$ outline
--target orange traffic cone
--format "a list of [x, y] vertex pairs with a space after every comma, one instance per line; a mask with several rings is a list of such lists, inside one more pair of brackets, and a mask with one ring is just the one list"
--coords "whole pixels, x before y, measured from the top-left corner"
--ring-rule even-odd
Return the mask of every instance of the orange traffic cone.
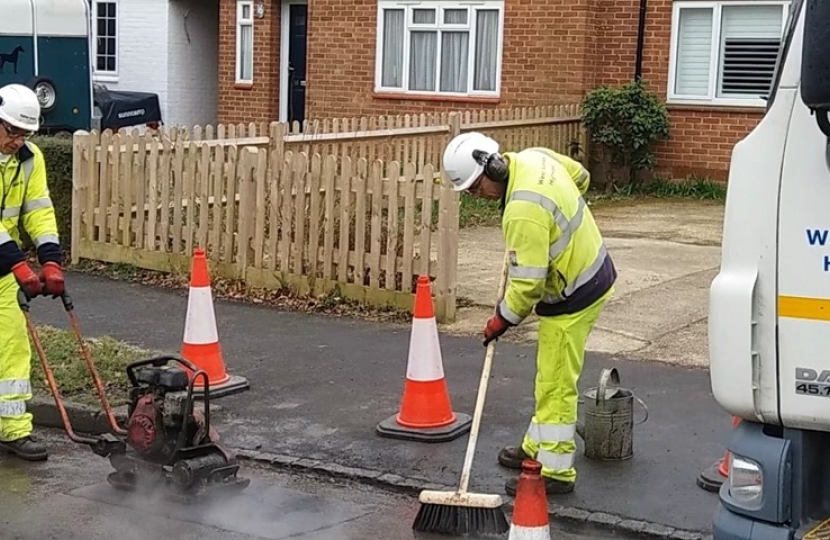
[[522, 471], [518, 481], [508, 540], [550, 540], [548, 504], [544, 480], [541, 476], [541, 463], [531, 459], [525, 459], [522, 463]]
[[[248, 389], [250, 385], [245, 378], [238, 376], [230, 376], [226, 371], [218, 336], [207, 262], [204, 249], [198, 248], [193, 251], [189, 295], [181, 355], [206, 373], [210, 384], [210, 397], [219, 397]], [[194, 381], [194, 395], [204, 395], [204, 379], [200, 376]]]
[[471, 416], [453, 411], [444, 376], [437, 324], [435, 319], [429, 277], [420, 275], [417, 285], [409, 347], [406, 379], [399, 413], [391, 416], [377, 425], [376, 431], [379, 436], [399, 439], [429, 442], [445, 442], [453, 440], [468, 432], [471, 427]]
[[[713, 492], [717, 492], [723, 483], [727, 480], [729, 473], [729, 464], [730, 452], [727, 450], [722, 458], [703, 471], [698, 477], [696, 482], [698, 486], [707, 491]], [[734, 429], [740, 422], [740, 417], [733, 416], [731, 424]]]

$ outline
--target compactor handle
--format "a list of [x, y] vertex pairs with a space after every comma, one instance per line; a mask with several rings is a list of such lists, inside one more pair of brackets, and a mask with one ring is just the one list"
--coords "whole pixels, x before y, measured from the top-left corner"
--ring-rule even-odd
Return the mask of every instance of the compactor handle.
[[[38, 295], [31, 298], [21, 286], [18, 290], [17, 298], [19, 306], [22, 310], [28, 312], [30, 308], [29, 302]], [[72, 312], [74, 309], [74, 305], [70, 296], [65, 290], [60, 296], [64, 309], [68, 312]], [[43, 293], [38, 296], [48, 296]]]

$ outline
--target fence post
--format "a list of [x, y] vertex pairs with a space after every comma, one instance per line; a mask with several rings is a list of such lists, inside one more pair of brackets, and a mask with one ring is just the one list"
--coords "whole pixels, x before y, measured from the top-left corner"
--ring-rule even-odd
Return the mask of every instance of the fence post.
[[[439, 202], [438, 233], [439, 240], [438, 249], [438, 266], [436, 280], [436, 294], [438, 302], [438, 319], [440, 323], [454, 322], [456, 317], [457, 287], [458, 236], [459, 224], [459, 194], [448, 187], [444, 181], [443, 164], [439, 162], [435, 168], [435, 175], [432, 180], [440, 191]], [[451, 112], [448, 117], [449, 137], [446, 142], [461, 133], [461, 115], [457, 112]], [[437, 152], [439, 156], [443, 155], [443, 147]]]
[[91, 140], [88, 132], [80, 130], [73, 134], [73, 170], [72, 174], [70, 242], [71, 264], [77, 264], [80, 259], [80, 248], [82, 221], [85, 209], [87, 221], [93, 218], [86, 204], [90, 178], [90, 167], [91, 155], [88, 147]]
[[256, 207], [255, 180], [254, 169], [257, 165], [259, 150], [255, 147], [246, 146], [241, 148], [240, 166], [241, 172], [238, 184], [240, 191], [240, 200], [238, 216], [239, 222], [238, 230], [239, 234], [237, 245], [237, 271], [239, 279], [246, 281], [247, 270], [251, 256], [251, 239], [256, 217], [255, 211]]

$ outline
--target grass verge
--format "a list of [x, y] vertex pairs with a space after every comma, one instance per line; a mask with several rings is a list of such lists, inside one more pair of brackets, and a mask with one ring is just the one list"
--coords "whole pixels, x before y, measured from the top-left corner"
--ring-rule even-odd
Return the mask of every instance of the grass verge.
[[[44, 325], [37, 327], [39, 336], [62, 397], [67, 401], [100, 407], [100, 403], [90, 374], [75, 335], [71, 330], [65, 330]], [[95, 338], [85, 337], [86, 344], [104, 385], [110, 404], [114, 407], [126, 404], [127, 392], [129, 383], [125, 370], [126, 365], [132, 361], [147, 358], [153, 353], [109, 337]], [[52, 398], [39, 358], [33, 346], [33, 354], [31, 375], [34, 395]]]
[[[701, 200], [724, 200], [726, 193], [726, 184], [705, 178], [690, 177], [684, 180], [670, 180], [662, 178], [656, 178], [650, 181], [635, 185], [630, 185], [619, 188], [610, 193], [589, 190], [586, 198], [592, 206], [604, 205], [646, 198], [680, 199]], [[500, 226], [501, 218], [498, 201], [475, 199], [465, 193], [460, 196], [459, 224], [461, 228], [477, 226]]]

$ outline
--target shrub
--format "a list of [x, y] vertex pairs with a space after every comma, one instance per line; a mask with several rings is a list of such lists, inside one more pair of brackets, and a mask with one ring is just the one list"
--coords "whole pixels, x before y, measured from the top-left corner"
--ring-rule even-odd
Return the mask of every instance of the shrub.
[[[62, 249], [66, 252], [70, 250], [71, 234], [72, 188], [72, 173], [73, 165], [72, 136], [35, 136], [30, 140], [42, 150], [46, 164], [47, 179], [55, 211]], [[25, 231], [21, 231], [25, 246], [29, 249], [34, 249], [31, 240], [26, 236]]]
[[583, 123], [593, 142], [598, 143], [602, 152], [597, 164], [600, 169], [607, 169], [604, 174], [596, 175], [604, 178], [606, 186], [610, 189], [623, 183], [637, 184], [638, 173], [643, 170], [653, 170], [655, 163], [653, 149], [656, 142], [669, 136], [668, 114], [666, 108], [653, 93], [647, 91], [642, 80], [638, 80], [614, 89], [605, 85], [588, 93], [582, 101]]

